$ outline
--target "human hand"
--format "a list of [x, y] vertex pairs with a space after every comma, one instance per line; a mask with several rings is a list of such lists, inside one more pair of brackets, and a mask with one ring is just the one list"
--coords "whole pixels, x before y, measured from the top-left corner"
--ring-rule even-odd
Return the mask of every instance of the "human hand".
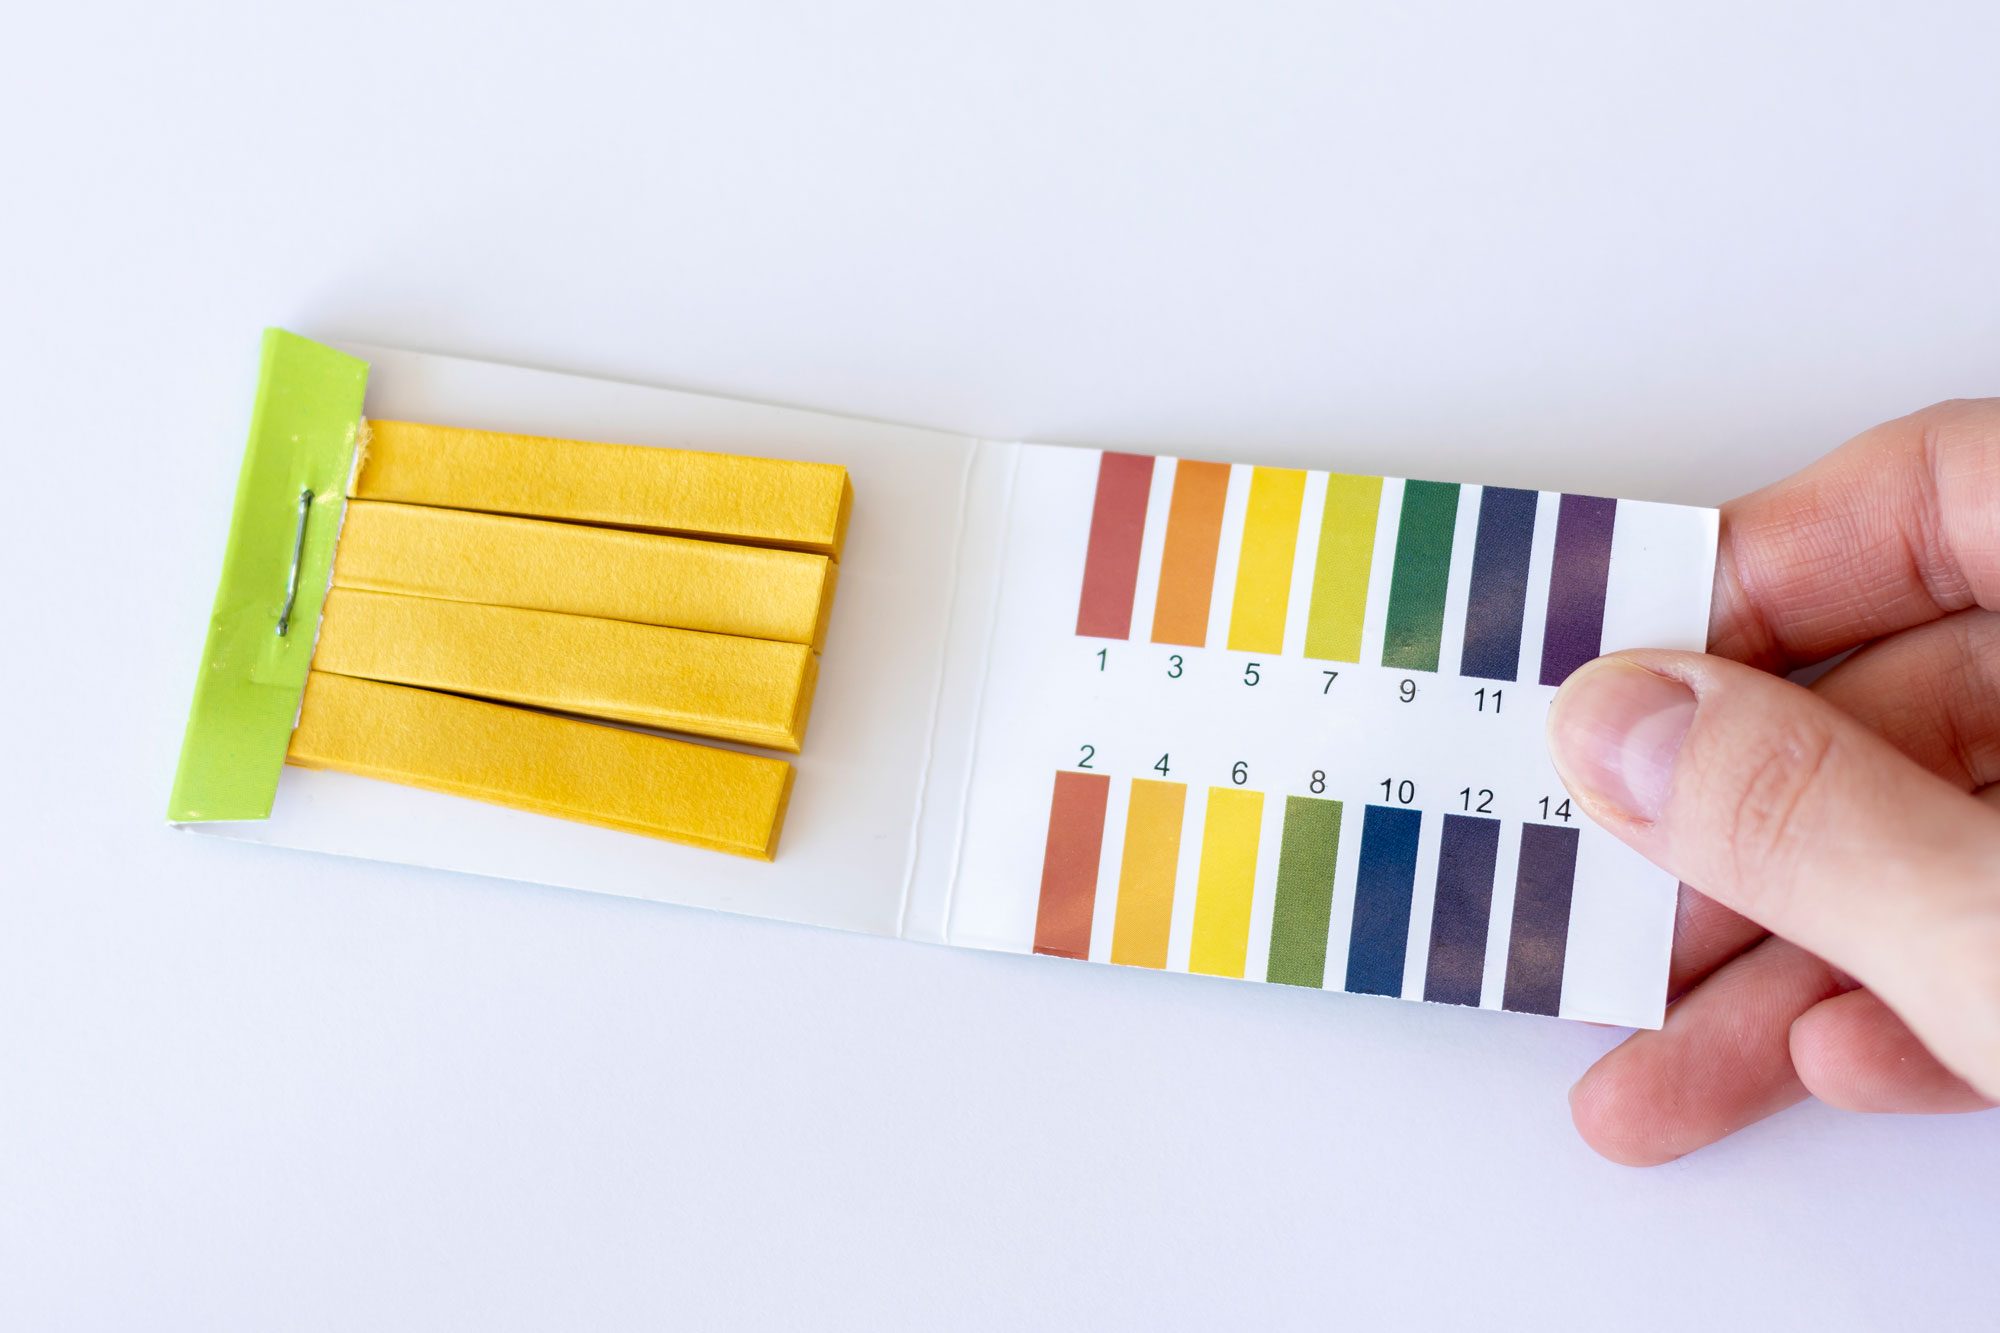
[[[1939, 1112], [1983, 1109], [2000, 1100], [2000, 399], [1945, 403], [1867, 432], [1800, 474], [1724, 507], [1709, 655], [1638, 650], [1597, 660], [1569, 678], [1549, 714], [1551, 750], [1568, 790], [1601, 825], [1683, 880], [1671, 972], [1672, 1003], [1661, 1031], [1638, 1033], [1600, 1060], [1571, 1090], [1572, 1113], [1583, 1136], [1601, 1155], [1632, 1166], [1667, 1162], [1812, 1095], [1834, 1106], [1863, 1111]], [[1776, 676], [1866, 644], [1805, 688]]]

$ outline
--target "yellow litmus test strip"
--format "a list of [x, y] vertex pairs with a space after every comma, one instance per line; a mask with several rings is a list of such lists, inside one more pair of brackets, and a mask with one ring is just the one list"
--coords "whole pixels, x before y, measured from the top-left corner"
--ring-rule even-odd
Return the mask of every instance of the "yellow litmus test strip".
[[391, 421], [369, 421], [352, 497], [616, 526], [839, 555], [852, 498], [846, 469], [837, 465], [642, 446], [583, 442]]
[[314, 671], [309, 676], [287, 759], [301, 767], [331, 769], [763, 860], [773, 858], [794, 771], [786, 761], [413, 688]]
[[325, 599], [315, 669], [798, 752], [817, 674], [816, 657], [806, 645], [705, 633], [598, 618], [336, 588]]
[[607, 618], [820, 646], [824, 640], [838, 565], [824, 555], [413, 505], [350, 500], [335, 555], [334, 586]]

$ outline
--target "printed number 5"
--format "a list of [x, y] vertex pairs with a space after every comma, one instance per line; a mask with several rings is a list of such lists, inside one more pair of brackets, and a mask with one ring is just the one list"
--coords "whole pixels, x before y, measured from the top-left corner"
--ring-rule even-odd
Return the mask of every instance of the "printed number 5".
[[1244, 672], [1244, 682], [1246, 686], [1253, 687], [1260, 683], [1259, 663], [1253, 661], [1246, 664]]

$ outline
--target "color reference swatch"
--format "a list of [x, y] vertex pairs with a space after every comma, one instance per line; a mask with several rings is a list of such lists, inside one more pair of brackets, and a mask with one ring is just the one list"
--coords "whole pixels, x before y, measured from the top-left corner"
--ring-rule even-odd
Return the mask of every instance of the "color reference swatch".
[[[1332, 474], [1326, 479], [1306, 613], [1304, 656], [1321, 661], [1359, 663], [1371, 582], [1379, 578], [1390, 583], [1380, 665], [1510, 682], [1522, 678], [1521, 651], [1539, 492], [1499, 487], [1480, 488], [1462, 646], [1457, 664], [1440, 664], [1462, 487], [1455, 483], [1405, 481], [1395, 511], [1394, 548], [1385, 568], [1376, 567], [1385, 491], [1383, 478]], [[1226, 648], [1269, 655], [1282, 652], [1308, 475], [1304, 470], [1255, 466], [1251, 474], [1232, 587], [1215, 588], [1230, 466], [1184, 460], [1175, 466], [1150, 626], [1135, 629], [1155, 644], [1209, 647], [1212, 602], [1219, 592], [1229, 598]], [[1559, 499], [1540, 662], [1529, 666], [1529, 678], [1553, 686], [1600, 651], [1617, 501], [1564, 493]], [[1157, 461], [1153, 456], [1105, 452], [1099, 463], [1076, 626], [1078, 635], [1116, 639], [1134, 638], [1143, 542]]]
[[948, 931], [951, 942], [1148, 968], [1640, 1026], [1662, 1021], [1676, 882], [1586, 819], [1548, 760], [1545, 719], [1561, 682], [1588, 659], [1623, 648], [1704, 646], [1718, 526], [1713, 510], [1558, 492], [1026, 445], [1017, 454]]
[[[1250, 975], [1253, 911], [1260, 858], [1277, 860], [1261, 978], [1274, 983], [1385, 996], [1405, 996], [1414, 907], [1419, 897], [1419, 845], [1427, 815], [1416, 809], [1374, 803], [1363, 806], [1357, 828], [1342, 801], [1308, 796], [1277, 797], [1237, 787], [1210, 788], [1198, 826], [1187, 817], [1188, 785], [1149, 779], [1130, 779], [1121, 845], [1107, 861], [1104, 829], [1113, 780], [1106, 774], [1060, 771], [1053, 782], [1033, 944], [1035, 953], [1089, 959], [1100, 896], [1111, 904], [1111, 963], [1157, 969], [1169, 966], [1169, 941], [1177, 894], [1194, 898], [1187, 971], [1238, 978]], [[1490, 938], [1505, 950], [1497, 1007], [1552, 1016], [1560, 1011], [1580, 830], [1535, 822], [1520, 826], [1517, 856], [1500, 866], [1501, 820], [1444, 813], [1431, 889], [1428, 932], [1420, 952], [1422, 978], [1409, 997], [1475, 1007], [1482, 1003]], [[1351, 900], [1336, 920], [1336, 879], [1344, 857], [1353, 859]], [[1284, 803], [1276, 846], [1263, 846], [1266, 799]], [[1193, 881], [1178, 882], [1184, 841], [1199, 840]], [[1512, 883], [1511, 905], [1495, 920], [1495, 886], [1504, 872]], [[1329, 976], [1329, 948], [1344, 942], [1344, 964]]]

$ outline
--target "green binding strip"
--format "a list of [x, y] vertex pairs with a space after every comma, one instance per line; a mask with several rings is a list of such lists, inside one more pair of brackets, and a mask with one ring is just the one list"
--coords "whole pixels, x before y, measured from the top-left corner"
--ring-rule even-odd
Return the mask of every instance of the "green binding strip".
[[[263, 339], [259, 388], [236, 494], [230, 534], [168, 812], [173, 823], [264, 819], [270, 814], [310, 664], [361, 421], [368, 367], [365, 362], [282, 330], [267, 329]], [[297, 554], [294, 598], [285, 634], [278, 633]]]

